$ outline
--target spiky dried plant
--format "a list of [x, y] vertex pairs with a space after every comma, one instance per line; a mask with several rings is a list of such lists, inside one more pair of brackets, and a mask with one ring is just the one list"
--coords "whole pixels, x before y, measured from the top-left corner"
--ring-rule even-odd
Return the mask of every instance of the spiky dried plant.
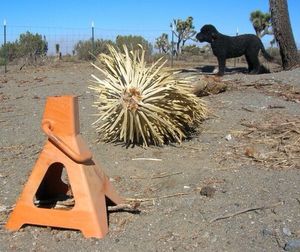
[[188, 130], [198, 125], [207, 116], [207, 109], [204, 103], [193, 94], [190, 82], [187, 78], [183, 79], [176, 79], [173, 72], [167, 71], [163, 68], [166, 62], [161, 63], [162, 58], [158, 60], [150, 66], [147, 66], [144, 58], [145, 50], [141, 50], [129, 51], [124, 45], [123, 52], [116, 50], [113, 46], [109, 46], [110, 55], [100, 54], [99, 59], [103, 67], [101, 68], [94, 64], [94, 67], [104, 74], [105, 78], [101, 79], [92, 74], [93, 84], [89, 87], [96, 91], [98, 97], [95, 105], [99, 110], [98, 118], [95, 122], [100, 139], [109, 142], [122, 141], [127, 144], [142, 144], [147, 147], [150, 144], [161, 145], [167, 142], [180, 142], [188, 135]]

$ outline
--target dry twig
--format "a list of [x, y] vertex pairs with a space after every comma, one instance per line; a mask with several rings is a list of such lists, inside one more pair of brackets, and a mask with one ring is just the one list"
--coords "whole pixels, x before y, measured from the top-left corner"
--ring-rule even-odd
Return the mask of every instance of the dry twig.
[[130, 176], [131, 179], [153, 179], [162, 178], [169, 177], [175, 175], [181, 174], [184, 172], [177, 172], [168, 174], [164, 173], [161, 173], [161, 174], [149, 177], [142, 177], [134, 176]]
[[264, 206], [251, 208], [247, 208], [236, 212], [235, 213], [231, 213], [223, 216], [217, 217], [209, 221], [209, 223], [212, 223], [219, 220], [231, 218], [238, 215], [253, 211], [268, 209], [276, 207], [283, 204], [283, 202], [282, 201], [271, 205]]
[[166, 195], [158, 197], [144, 198], [125, 198], [125, 201], [128, 202], [142, 202], [151, 201], [159, 199], [163, 199], [168, 198], [181, 196], [190, 194], [188, 193], [175, 193], [177, 194]]
[[272, 83], [249, 83], [251, 84], [247, 84], [243, 86], [250, 87], [256, 87], [254, 88], [266, 86], [271, 86], [274, 84]]
[[162, 159], [154, 158], [132, 158], [133, 161], [162, 161]]
[[[51, 208], [58, 209], [63, 209], [67, 210], [72, 208], [75, 204], [75, 200], [74, 198], [70, 198], [66, 200], [56, 201], [54, 199], [46, 200], [36, 200], [34, 203], [35, 205], [40, 207], [43, 206], [52, 205], [53, 203], [53, 207]], [[137, 202], [132, 202], [134, 203], [128, 203], [120, 204], [113, 206], [108, 206], [107, 209], [109, 211], [120, 211], [135, 212], [139, 212], [138, 207], [141, 205]]]

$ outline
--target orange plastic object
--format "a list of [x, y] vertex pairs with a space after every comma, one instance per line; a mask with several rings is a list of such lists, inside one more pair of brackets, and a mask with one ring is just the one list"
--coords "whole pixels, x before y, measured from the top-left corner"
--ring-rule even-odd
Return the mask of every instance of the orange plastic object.
[[[79, 131], [79, 124], [78, 101], [76, 96], [60, 96], [58, 97], [49, 97], [47, 100], [44, 114], [42, 122], [42, 128], [48, 137], [47, 141], [17, 202], [14, 210], [11, 214], [6, 224], [6, 228], [11, 231], [20, 229], [23, 224], [31, 224], [81, 230], [85, 237], [90, 237], [103, 238], [108, 232], [106, 197], [116, 204], [120, 204], [124, 201], [115, 191], [108, 178], [100, 167], [92, 157], [92, 154], [83, 140]], [[37, 207], [34, 203], [35, 197], [41, 195], [52, 198], [55, 195], [66, 194], [69, 188], [67, 184], [63, 182], [61, 178], [63, 168], [66, 169], [75, 202], [74, 208], [68, 210], [54, 209]]]

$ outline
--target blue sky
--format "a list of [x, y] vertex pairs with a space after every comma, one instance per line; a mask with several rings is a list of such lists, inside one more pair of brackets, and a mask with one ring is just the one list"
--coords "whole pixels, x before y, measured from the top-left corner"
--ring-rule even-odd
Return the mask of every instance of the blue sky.
[[[167, 0], [126, 0], [120, 1], [84, 0], [42, 0], [7, 0], [1, 2], [0, 17], [0, 21], [5, 19], [7, 23], [8, 36], [8, 40], [14, 40], [18, 33], [28, 30], [32, 32], [38, 32], [50, 36], [52, 40], [72, 41], [80, 37], [89, 36], [91, 24], [93, 20], [95, 24], [95, 33], [97, 38], [105, 38], [112, 39], [119, 34], [126, 34], [141, 35], [151, 42], [162, 33], [170, 31], [169, 24], [175, 18], [185, 19], [189, 16], [193, 16], [195, 29], [198, 31], [202, 25], [209, 23], [214, 24], [223, 34], [234, 35], [238, 27], [239, 33], [255, 33], [249, 19], [250, 12], [255, 10], [268, 11], [268, 0], [223, 0], [207, 1], [201, 0], [179, 1], [175, 0], [171, 1]], [[295, 39], [298, 45], [300, 44], [300, 0], [288, 0], [290, 18]], [[3, 42], [3, 31], [0, 31], [0, 43]], [[263, 39], [265, 43], [271, 39], [270, 35]], [[64, 34], [73, 34], [68, 36], [63, 38]]]

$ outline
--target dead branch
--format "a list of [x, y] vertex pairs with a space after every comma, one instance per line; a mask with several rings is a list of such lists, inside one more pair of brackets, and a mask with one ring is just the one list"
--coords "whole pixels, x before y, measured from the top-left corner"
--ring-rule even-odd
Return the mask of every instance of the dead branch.
[[162, 161], [162, 159], [152, 158], [132, 158], [133, 161]]
[[248, 112], [254, 112], [255, 110], [244, 107], [242, 107], [242, 109]]
[[153, 179], [162, 178], [169, 177], [175, 175], [181, 174], [184, 172], [177, 172], [169, 174], [163, 173], [159, 175], [148, 177], [142, 177], [134, 176], [130, 176], [130, 179]]
[[249, 83], [251, 84], [247, 84], [243, 86], [250, 87], [260, 87], [267, 86], [271, 86], [274, 84], [272, 83]]
[[108, 206], [108, 211], [110, 212], [123, 211], [130, 212], [134, 213], [139, 212], [141, 211], [137, 208], [141, 205], [140, 204], [139, 202], [134, 202], [130, 204], [120, 204], [113, 206]]
[[270, 105], [266, 108], [271, 109], [284, 109], [285, 107], [286, 106], [278, 105]]
[[144, 198], [125, 198], [125, 201], [130, 202], [142, 202], [151, 201], [159, 199], [162, 199], [174, 197], [186, 195], [190, 194], [188, 193], [177, 193], [175, 194], [167, 195], [158, 197]]
[[[70, 199], [58, 201], [54, 201], [53, 199], [47, 200], [36, 200], [34, 203], [35, 205], [41, 207], [39, 206], [54, 205], [52, 208], [57, 209], [63, 209], [67, 210], [75, 206], [75, 200], [74, 198], [70, 198]], [[112, 212], [118, 211], [137, 212], [139, 212], [138, 207], [140, 206], [139, 202], [132, 202], [130, 203], [124, 204], [120, 204], [113, 206], [109, 206], [107, 207], [108, 211], [114, 211]]]
[[219, 220], [231, 218], [238, 215], [253, 211], [268, 209], [277, 207], [278, 206], [283, 204], [284, 202], [281, 201], [271, 205], [264, 206], [251, 208], [247, 208], [236, 212], [234, 213], [228, 214], [223, 216], [217, 217], [209, 221], [209, 223], [212, 223]]

